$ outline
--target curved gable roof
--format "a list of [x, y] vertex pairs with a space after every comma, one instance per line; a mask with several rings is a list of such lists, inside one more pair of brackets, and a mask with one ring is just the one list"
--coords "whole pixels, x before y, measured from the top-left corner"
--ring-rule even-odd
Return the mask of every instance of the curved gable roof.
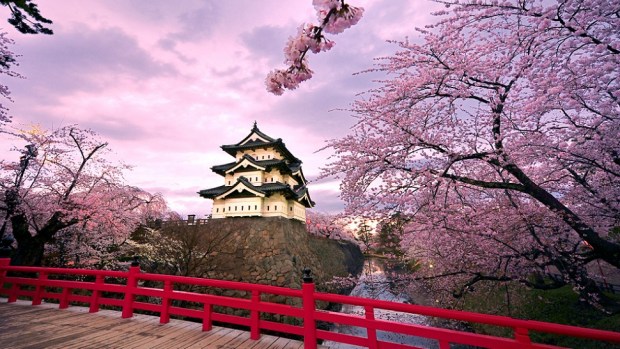
[[266, 143], [270, 143], [275, 141], [277, 140], [270, 137], [264, 133], [259, 130], [257, 126], [257, 123], [255, 122], [253, 127], [249, 135], [235, 145], [240, 146], [245, 145], [251, 143], [255, 144]]
[[261, 197], [266, 196], [264, 192], [254, 186], [244, 177], [240, 177], [235, 185], [228, 187], [229, 189], [218, 195], [214, 196], [215, 199], [222, 199], [231, 194], [238, 192], [246, 191], [256, 196]]
[[303, 186], [302, 187], [298, 189], [295, 193], [297, 197], [297, 201], [304, 205], [305, 207], [310, 208], [314, 207], [316, 203], [312, 201], [309, 194], [307, 187]]
[[255, 149], [272, 147], [280, 153], [287, 160], [291, 162], [297, 162], [301, 163], [301, 161], [294, 156], [286, 147], [281, 138], [275, 139], [270, 137], [259, 130], [255, 122], [251, 132], [241, 141], [235, 144], [221, 146], [220, 148], [232, 156], [236, 156], [237, 152], [249, 149]]

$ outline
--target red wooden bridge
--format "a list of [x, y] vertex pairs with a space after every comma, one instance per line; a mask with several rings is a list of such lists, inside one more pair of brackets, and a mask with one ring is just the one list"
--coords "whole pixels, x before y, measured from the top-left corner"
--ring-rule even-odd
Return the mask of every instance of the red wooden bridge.
[[[159, 314], [159, 323], [170, 323], [172, 315], [200, 320], [201, 325], [196, 325], [203, 331], [214, 331], [213, 321], [249, 328], [249, 340], [259, 342], [266, 332], [303, 337], [303, 347], [309, 349], [317, 348], [318, 339], [370, 348], [393, 349], [417, 348], [410, 345], [378, 339], [376, 332], [380, 331], [430, 339], [436, 342], [440, 349], [449, 349], [451, 345], [462, 344], [485, 348], [560, 348], [552, 345], [536, 343], [530, 338], [531, 331], [583, 338], [597, 341], [620, 344], [620, 333], [535, 321], [522, 320], [506, 317], [459, 311], [317, 292], [311, 278], [306, 274], [301, 290], [264, 285], [208, 279], [146, 273], [141, 272], [138, 264], [132, 265], [127, 272], [98, 270], [10, 266], [10, 260], [0, 258], [0, 294], [8, 297], [8, 304], [27, 297], [33, 305], [40, 305], [43, 300], [57, 302], [61, 310], [73, 305], [88, 305], [89, 313], [97, 313], [101, 306], [116, 307], [121, 310], [121, 318], [133, 318], [135, 309]], [[508, 328], [514, 334], [510, 337], [497, 337], [422, 325], [375, 318], [376, 310], [385, 310]], [[345, 314], [317, 309], [316, 305], [318, 301], [352, 305], [364, 308], [364, 315]], [[366, 336], [339, 333], [317, 328], [317, 321], [365, 328]], [[183, 291], [192, 286], [204, 290], [236, 291], [248, 296], [242, 297]], [[233, 314], [214, 311], [214, 306], [237, 310]], [[297, 320], [284, 323], [272, 320], [275, 315]], [[270, 301], [274, 297], [285, 299], [285, 304]], [[10, 319], [3, 319], [0, 326], [10, 323]]]

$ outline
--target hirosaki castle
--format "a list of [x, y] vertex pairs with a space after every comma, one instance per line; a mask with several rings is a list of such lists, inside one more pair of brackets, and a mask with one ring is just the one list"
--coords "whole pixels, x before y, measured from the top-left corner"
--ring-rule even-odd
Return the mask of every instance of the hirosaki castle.
[[280, 138], [276, 139], [272, 138], [260, 131], [255, 122], [252, 130], [244, 139], [235, 144], [220, 146], [223, 150], [235, 158], [234, 162], [211, 167], [212, 171], [224, 177], [224, 185], [199, 191], [200, 196], [213, 200], [211, 218], [244, 217], [254, 216], [271, 217], [282, 217], [299, 220], [305, 222], [305, 210], [314, 206], [314, 202], [310, 198], [301, 166], [302, 162], [291, 153]]

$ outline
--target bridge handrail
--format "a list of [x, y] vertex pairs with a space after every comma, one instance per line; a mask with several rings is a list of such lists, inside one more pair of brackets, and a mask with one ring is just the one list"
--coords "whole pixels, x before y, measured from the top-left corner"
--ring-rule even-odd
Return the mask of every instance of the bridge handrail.
[[[31, 297], [33, 306], [39, 304], [45, 299], [59, 300], [59, 308], [66, 308], [73, 302], [90, 304], [90, 312], [98, 312], [100, 304], [122, 307], [122, 318], [132, 317], [134, 310], [143, 310], [160, 313], [160, 323], [167, 323], [172, 315], [176, 315], [202, 319], [204, 331], [211, 330], [213, 320], [250, 327], [251, 339], [259, 339], [262, 329], [303, 336], [305, 349], [316, 348], [317, 339], [324, 339], [371, 348], [415, 348], [411, 346], [381, 340], [377, 338], [377, 331], [385, 331], [433, 339], [437, 341], [440, 349], [450, 348], [450, 343], [472, 345], [489, 348], [560, 348], [532, 342], [528, 331], [543, 332], [620, 343], [620, 333], [537, 321], [515, 319], [509, 317], [468, 312], [317, 292], [311, 278], [305, 278], [301, 290], [282, 287], [221, 280], [148, 273], [141, 272], [139, 265], [134, 265], [127, 271], [118, 271], [60, 268], [10, 266], [10, 259], [0, 258], [0, 295], [8, 295], [8, 302], [15, 302], [18, 297]], [[515, 332], [513, 338], [497, 337], [422, 325], [399, 323], [391, 320], [375, 319], [375, 313], [377, 309], [394, 311], [510, 328]], [[332, 332], [315, 328], [317, 321], [354, 325], [367, 329], [366, 337]], [[345, 314], [316, 309], [316, 301], [339, 303], [364, 307], [364, 315]], [[246, 297], [239, 297], [175, 290], [175, 284], [246, 292]], [[261, 319], [263, 312], [292, 317], [303, 321], [303, 326], [282, 323]], [[249, 311], [249, 316], [225, 314], [213, 311], [214, 305]], [[50, 275], [68, 276], [73, 275], [94, 277], [94, 281], [50, 279]], [[290, 305], [277, 303], [262, 299], [262, 294], [288, 297]], [[202, 304], [203, 309], [194, 309], [173, 304], [172, 301], [184, 301]], [[135, 298], [138, 296], [161, 298], [161, 304], [150, 303]], [[163, 283], [161, 288], [143, 285], [144, 280]], [[125, 279], [125, 284], [106, 283], [106, 278]], [[107, 297], [104, 292], [122, 294], [122, 299]], [[85, 294], [73, 294], [74, 290], [88, 291]], [[19, 273], [11, 276], [8, 272]]]
[[521, 328], [543, 332], [565, 335], [576, 337], [587, 338], [611, 341], [618, 338], [620, 333], [612, 332], [607, 331], [539, 321], [518, 319], [504, 316], [484, 314], [472, 312], [446, 309], [428, 306], [401, 303], [351, 296], [347, 296], [317, 292], [314, 299], [328, 302], [337, 303], [342, 303], [359, 306], [371, 306], [376, 309], [388, 310], [435, 317], [439, 318], [492, 325], [500, 327]]

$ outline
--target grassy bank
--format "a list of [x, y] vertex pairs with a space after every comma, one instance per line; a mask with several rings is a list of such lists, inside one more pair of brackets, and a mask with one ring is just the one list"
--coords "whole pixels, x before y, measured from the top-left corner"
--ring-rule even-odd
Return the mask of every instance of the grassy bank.
[[[528, 289], [519, 285], [497, 285], [466, 296], [460, 305], [465, 310], [509, 316], [523, 319], [544, 321], [576, 326], [615, 331], [620, 331], [620, 312], [610, 314], [578, 301], [578, 295], [568, 286], [559, 289], [544, 291]], [[604, 349], [620, 348], [620, 344], [616, 344], [583, 340], [570, 337], [536, 333], [532, 333], [531, 337], [536, 342], [572, 348], [587, 349], [591, 348]], [[482, 325], [478, 325], [474, 326], [475, 332], [511, 337], [512, 331], [508, 329]], [[611, 298], [620, 303], [620, 295], [606, 294]]]

